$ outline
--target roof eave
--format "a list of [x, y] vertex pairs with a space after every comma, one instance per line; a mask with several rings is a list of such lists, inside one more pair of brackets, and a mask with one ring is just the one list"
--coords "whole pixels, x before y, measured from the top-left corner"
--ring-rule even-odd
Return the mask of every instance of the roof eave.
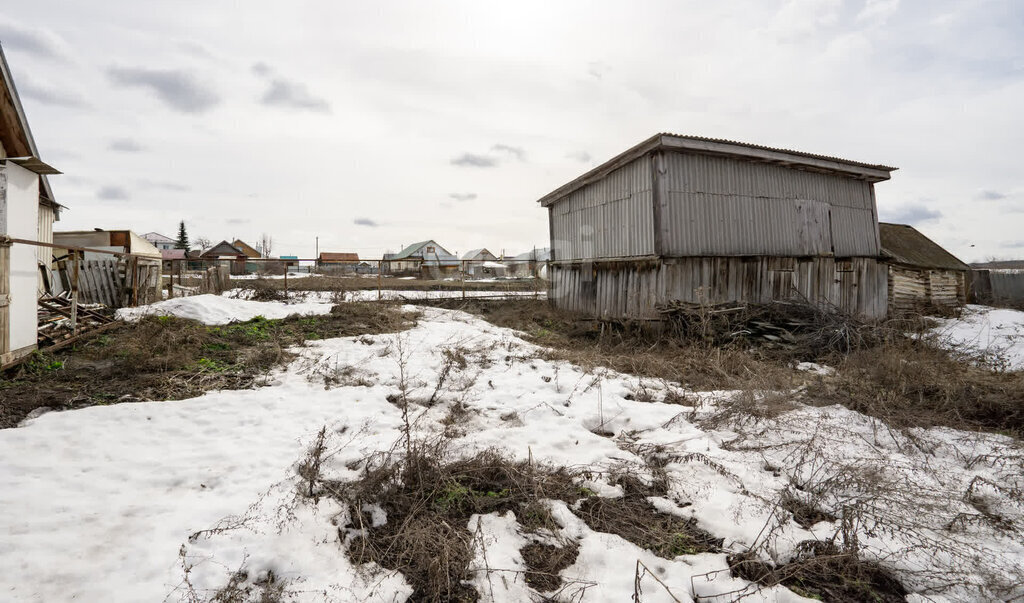
[[662, 149], [683, 152], [725, 156], [777, 164], [789, 167], [810, 169], [842, 174], [874, 183], [890, 179], [891, 173], [899, 168], [881, 165], [874, 165], [819, 156], [793, 151], [786, 151], [753, 145], [659, 133], [649, 138], [542, 197], [537, 202], [546, 207], [578, 189], [602, 178], [611, 172], [651, 152]]

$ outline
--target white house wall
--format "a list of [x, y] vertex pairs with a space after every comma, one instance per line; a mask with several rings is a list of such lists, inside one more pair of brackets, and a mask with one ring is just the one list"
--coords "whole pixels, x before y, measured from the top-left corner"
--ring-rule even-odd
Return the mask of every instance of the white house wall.
[[[37, 247], [23, 244], [13, 244], [10, 249], [10, 304], [10, 351], [16, 351], [35, 346], [37, 337], [37, 290], [39, 275], [37, 264]], [[12, 238], [34, 240], [38, 233], [39, 193], [39, 175], [7, 161], [0, 171], [6, 180], [6, 186], [0, 186], [0, 202], [3, 206], [0, 210], [4, 217], [0, 225], [3, 234]]]

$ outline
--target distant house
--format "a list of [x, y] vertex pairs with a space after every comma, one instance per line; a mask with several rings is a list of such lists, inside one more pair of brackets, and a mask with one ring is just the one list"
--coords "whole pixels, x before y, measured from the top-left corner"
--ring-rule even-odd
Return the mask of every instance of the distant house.
[[499, 259], [485, 247], [480, 249], [474, 249], [462, 255], [462, 260], [471, 261], [496, 261]]
[[318, 257], [317, 262], [318, 271], [323, 272], [337, 274], [348, 274], [355, 273], [359, 260], [358, 254], [349, 252], [321, 252]]
[[200, 254], [199, 258], [206, 263], [218, 263], [222, 265], [228, 266], [232, 274], [244, 274], [246, 271], [246, 261], [248, 257], [245, 252], [225, 240], [213, 246], [209, 249]]
[[164, 274], [173, 274], [186, 269], [185, 262], [187, 258], [187, 252], [183, 249], [171, 249], [160, 249], [162, 260]]
[[0, 366], [32, 352], [37, 345], [37, 297], [45, 291], [44, 271], [50, 262], [51, 249], [23, 244], [10, 244], [6, 239], [13, 238], [52, 243], [53, 223], [59, 220], [60, 205], [55, 202], [47, 176], [61, 173], [41, 160], [4, 55], [0, 48], [0, 183], [0, 255]]
[[545, 266], [551, 256], [549, 248], [545, 247], [543, 248], [536, 248], [528, 252], [525, 252], [504, 260], [507, 270], [507, 275], [512, 277], [521, 278], [539, 277], [546, 278], [546, 271]]
[[175, 248], [176, 240], [155, 232], [149, 232], [140, 236], [152, 244], [159, 250], [170, 250]]
[[911, 313], [926, 313], [936, 310], [947, 310], [964, 305], [967, 300], [967, 276], [969, 266], [909, 225], [879, 223], [879, 230], [882, 256], [888, 268], [888, 312], [890, 316]]
[[286, 269], [291, 269], [298, 268], [299, 264], [299, 260], [298, 256], [292, 255], [287, 256], [283, 255], [278, 258], [282, 261]]
[[394, 274], [404, 274], [435, 278], [444, 275], [454, 274], [459, 271], [460, 263], [459, 258], [442, 247], [432, 240], [427, 240], [410, 245], [397, 254], [385, 254], [385, 271]]
[[321, 252], [318, 258], [318, 262], [322, 265], [340, 265], [359, 264], [359, 258], [357, 253], [339, 252]]
[[242, 251], [248, 258], [257, 259], [262, 257], [262, 254], [254, 248], [250, 246], [240, 239], [236, 239], [230, 244], [234, 247]]

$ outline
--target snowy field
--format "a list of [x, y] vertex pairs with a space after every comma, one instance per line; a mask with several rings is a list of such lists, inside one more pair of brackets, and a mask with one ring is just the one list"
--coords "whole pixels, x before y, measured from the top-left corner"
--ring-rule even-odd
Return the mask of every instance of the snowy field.
[[1024, 312], [1016, 310], [991, 308], [986, 306], [968, 305], [959, 319], [940, 319], [941, 325], [935, 332], [944, 345], [954, 350], [961, 349], [984, 357], [989, 363], [1010, 370], [1024, 370]]
[[[772, 419], [720, 415], [736, 392], [692, 392], [675, 385], [607, 371], [585, 372], [567, 363], [539, 360], [539, 349], [510, 331], [456, 311], [422, 307], [419, 325], [403, 333], [314, 341], [265, 388], [211, 393], [191, 400], [112, 405], [43, 415], [0, 435], [0, 599], [12, 601], [189, 601], [210, 596], [241, 568], [255, 581], [271, 572], [287, 582], [287, 601], [401, 601], [411, 591], [401, 574], [352, 567], [338, 541], [345, 511], [329, 498], [315, 504], [296, 495], [295, 465], [323, 425], [329, 435], [325, 474], [339, 480], [356, 479], [355, 463], [374, 452], [390, 449], [401, 438], [402, 412], [386, 398], [398, 390], [402, 374], [414, 389], [410, 397], [428, 395], [436, 388], [444, 349], [460, 350], [471, 362], [451, 379], [434, 407], [412, 406], [417, 434], [439, 434], [451, 405], [459, 401], [469, 409], [456, 444], [467, 453], [496, 446], [517, 457], [571, 467], [648, 473], [643, 451], [661, 447], [669, 457], [670, 496], [651, 501], [665, 512], [693, 518], [737, 553], [752, 547], [765, 559], [786, 560], [802, 541], [856, 535], [863, 556], [893, 570], [916, 601], [1003, 600], [1024, 596], [1024, 500], [1024, 450], [1013, 438], [938, 428], [894, 432], [878, 421], [843, 408], [803, 406]], [[732, 601], [804, 601], [784, 587], [763, 588], [730, 576], [724, 553], [660, 558], [616, 536], [592, 531], [562, 502], [549, 503], [564, 534], [580, 543], [578, 559], [560, 575], [586, 585], [582, 601], [630, 601], [637, 559], [656, 572], [642, 580], [643, 601]], [[487, 602], [539, 600], [515, 572], [525, 567], [517, 551], [526, 541], [511, 515], [474, 516], [469, 527], [477, 534], [473, 582]], [[300, 306], [203, 296], [181, 300], [204, 310], [160, 302], [160, 310], [219, 324], [227, 317], [273, 316]], [[776, 504], [786, 494], [800, 497], [812, 492], [827, 510], [847, 518], [801, 527]], [[640, 389], [661, 400], [670, 389], [689, 405], [633, 401]], [[585, 486], [610, 497], [621, 491], [595, 477]], [[324, 388], [329, 376], [344, 376], [342, 385]]]

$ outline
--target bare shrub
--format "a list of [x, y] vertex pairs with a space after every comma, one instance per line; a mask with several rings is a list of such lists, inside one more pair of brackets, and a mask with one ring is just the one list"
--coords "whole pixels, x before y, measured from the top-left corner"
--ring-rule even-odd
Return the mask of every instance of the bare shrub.
[[[329, 485], [330, 489], [351, 509], [346, 553], [357, 565], [373, 561], [385, 568], [400, 571], [414, 588], [413, 599], [429, 601], [473, 601], [478, 597], [475, 590], [462, 583], [469, 578], [473, 536], [466, 527], [472, 514], [512, 511], [518, 514], [529, 503], [542, 498], [573, 500], [581, 496], [571, 474], [546, 466], [513, 461], [496, 451], [488, 450], [467, 458], [452, 458], [447, 451], [445, 440], [433, 443], [413, 442], [410, 454], [403, 458], [387, 457], [365, 469], [362, 477], [356, 482]], [[387, 514], [387, 523], [376, 526], [366, 519], [362, 510], [368, 506], [378, 506]]]
[[906, 592], [902, 585], [877, 564], [859, 559], [856, 554], [840, 551], [828, 542], [808, 541], [801, 543], [800, 552], [793, 560], [778, 566], [759, 560], [751, 554], [731, 555], [727, 558], [732, 575], [766, 586], [784, 585], [800, 596], [842, 603], [859, 603], [865, 601], [884, 603], [901, 603], [906, 600]]

